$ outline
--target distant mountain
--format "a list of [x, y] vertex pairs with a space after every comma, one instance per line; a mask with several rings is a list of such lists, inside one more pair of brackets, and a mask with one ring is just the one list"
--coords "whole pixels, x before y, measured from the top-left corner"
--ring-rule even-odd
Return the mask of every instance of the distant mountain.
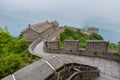
[[[118, 32], [113, 31], [111, 30], [98, 27], [96, 28], [99, 28], [99, 34], [105, 39], [103, 40], [107, 40], [111, 42], [112, 43], [116, 43], [117, 44], [120, 40], [120, 33]], [[82, 29], [87, 30], [87, 28], [91, 27], [88, 25], [84, 25], [82, 28]]]
[[99, 29], [99, 33], [104, 39], [109, 41], [113, 43], [118, 43], [119, 40], [120, 42], [120, 33], [112, 31], [113, 30], [103, 29]]

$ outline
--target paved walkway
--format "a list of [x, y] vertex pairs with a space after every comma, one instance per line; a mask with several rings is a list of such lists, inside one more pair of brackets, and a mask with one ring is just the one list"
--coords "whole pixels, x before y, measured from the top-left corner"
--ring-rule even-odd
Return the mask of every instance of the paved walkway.
[[95, 58], [91, 57], [79, 56], [72, 55], [62, 54], [57, 54], [47, 53], [43, 51], [43, 42], [40, 42], [34, 49], [34, 55], [40, 56], [44, 58], [48, 57], [46, 56], [52, 56], [50, 57], [55, 56], [66, 56], [74, 59], [74, 58], [82, 62], [83, 63], [88, 63], [90, 65], [94, 64], [95, 65], [99, 68], [101, 72], [100, 71], [100, 76], [95, 80], [120, 80], [120, 62], [118, 62], [114, 61], [101, 58]]

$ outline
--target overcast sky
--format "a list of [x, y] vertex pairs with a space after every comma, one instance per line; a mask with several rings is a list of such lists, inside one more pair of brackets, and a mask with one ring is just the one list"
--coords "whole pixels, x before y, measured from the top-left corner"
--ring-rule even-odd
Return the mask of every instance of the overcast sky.
[[118, 32], [120, 31], [120, 0], [0, 0], [0, 26], [5, 26], [5, 25], [9, 27], [12, 34], [14, 35], [18, 34], [21, 30], [28, 26], [28, 24], [32, 24], [40, 22], [47, 20], [56, 20], [60, 22], [60, 25], [67, 25], [71, 26], [80, 27], [84, 25], [96, 26], [96, 27], [109, 29]]

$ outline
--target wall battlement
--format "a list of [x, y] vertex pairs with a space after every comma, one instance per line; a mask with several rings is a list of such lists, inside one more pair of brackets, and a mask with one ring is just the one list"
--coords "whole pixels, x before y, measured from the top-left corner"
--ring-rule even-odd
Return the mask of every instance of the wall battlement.
[[44, 51], [54, 53], [59, 53], [70, 54], [82, 56], [86, 56], [97, 57], [109, 59], [114, 60], [120, 61], [120, 41], [118, 44], [118, 51], [113, 51], [115, 52], [111, 51], [108, 51], [108, 47], [109, 41], [99, 40], [88, 40], [86, 43], [86, 47], [84, 49], [80, 48], [79, 47], [79, 41], [77, 40], [66, 40], [68, 41], [64, 41], [64, 47], [60, 47], [59, 41], [45, 41], [44, 44]]
[[108, 47], [109, 41], [99, 40], [89, 40], [88, 42], [87, 40], [86, 50], [87, 52], [92, 53], [107, 53], [107, 49]]

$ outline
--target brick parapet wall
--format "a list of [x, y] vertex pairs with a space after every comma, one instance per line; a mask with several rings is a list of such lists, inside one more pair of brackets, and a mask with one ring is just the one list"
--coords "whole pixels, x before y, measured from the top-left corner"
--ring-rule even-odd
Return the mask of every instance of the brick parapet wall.
[[[58, 40], [57, 42], [55, 41], [50, 42], [52, 41], [45, 41], [47, 42], [43, 44], [45, 45], [49, 45], [49, 42], [51, 47], [45, 46], [44, 47], [44, 51], [52, 53], [56, 53], [61, 54], [59, 53], [68, 54], [83, 56], [97, 57], [113, 60], [120, 61], [119, 48], [119, 47], [118, 47], [118, 51], [114, 51], [113, 53], [113, 51], [109, 51], [107, 50], [109, 42], [108, 41], [98, 40], [94, 41], [96, 40], [91, 41], [87, 41], [86, 49], [85, 47], [84, 49], [78, 48], [79, 42], [79, 41], [74, 40], [72, 41], [65, 41], [65, 45], [66, 43], [65, 47], [61, 48]], [[54, 48], [52, 47], [53, 45], [54, 47]], [[119, 44], [118, 46], [119, 46], [120, 46]]]
[[28, 50], [31, 54], [35, 53], [33, 51], [37, 44], [41, 42], [42, 40], [43, 39], [39, 38], [32, 43], [31, 44], [28, 48]]
[[[14, 73], [13, 74], [15, 79], [18, 80], [65, 80], [69, 78], [75, 71], [73, 70], [74, 68], [78, 69], [82, 71], [87, 71], [87, 73], [78, 74], [78, 76], [76, 76], [75, 75], [74, 80], [89, 80], [87, 79], [83, 79], [87, 77], [90, 79], [92, 79], [98, 77], [99, 73], [99, 69], [97, 67], [93, 67], [93, 65], [87, 65], [86, 63], [82, 63], [82, 62], [75, 60], [77, 59], [72, 59], [68, 57], [63, 56], [65, 57], [55, 56], [57, 57], [52, 57], [51, 59], [51, 57], [47, 59], [43, 59], [35, 62], [21, 69]], [[1, 80], [14, 80], [12, 76], [13, 75], [8, 75], [10, 76], [6, 77], [3, 79]], [[91, 71], [94, 70], [94, 72]]]
[[99, 40], [89, 40], [88, 42], [87, 40], [86, 51], [89, 53], [97, 53], [95, 54], [107, 53], [107, 49], [108, 47], [109, 41]]

